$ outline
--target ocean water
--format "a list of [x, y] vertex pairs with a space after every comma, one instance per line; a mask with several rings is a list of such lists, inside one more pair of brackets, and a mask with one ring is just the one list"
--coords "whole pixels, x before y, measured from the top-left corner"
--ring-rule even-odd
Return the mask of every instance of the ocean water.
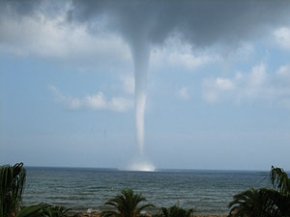
[[142, 193], [148, 201], [158, 207], [168, 207], [177, 204], [186, 208], [194, 208], [196, 213], [209, 214], [224, 214], [228, 213], [228, 204], [236, 193], [252, 188], [270, 186], [269, 176], [269, 172], [229, 171], [201, 171], [197, 170], [179, 171], [172, 171], [166, 170], [154, 172], [139, 172], [97, 169], [57, 168], [27, 168], [27, 178], [23, 201], [25, 205], [29, 205], [42, 202], [58, 205], [63, 205], [77, 211], [85, 211], [89, 208], [96, 210], [101, 210], [105, 202], [119, 193], [123, 188], [130, 188], [139, 193]]

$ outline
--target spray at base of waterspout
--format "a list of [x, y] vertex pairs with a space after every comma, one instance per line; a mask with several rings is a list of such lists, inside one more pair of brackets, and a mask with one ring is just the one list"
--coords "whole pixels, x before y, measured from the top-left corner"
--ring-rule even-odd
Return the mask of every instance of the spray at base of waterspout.
[[137, 162], [133, 162], [128, 168], [129, 171], [133, 171], [150, 172], [154, 172], [155, 170], [155, 166], [151, 163], [147, 161], [135, 161]]

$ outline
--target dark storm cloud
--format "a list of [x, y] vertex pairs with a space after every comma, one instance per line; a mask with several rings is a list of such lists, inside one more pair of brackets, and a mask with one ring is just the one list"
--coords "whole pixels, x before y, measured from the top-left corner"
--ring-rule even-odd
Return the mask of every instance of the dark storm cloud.
[[33, 16], [37, 13], [39, 13], [48, 16], [52, 16], [56, 15], [65, 8], [63, 7], [71, 1], [67, 1], [45, 0], [23, 0], [25, 1], [19, 0], [0, 0], [0, 12], [4, 15], [12, 15], [21, 19], [22, 16]]
[[193, 1], [185, 0], [129, 0], [73, 0], [69, 1], [41, 0], [0, 0], [0, 10], [3, 18], [7, 12], [16, 16], [33, 16], [36, 12], [44, 14], [47, 16], [53, 16], [60, 11], [66, 10], [67, 16], [67, 21], [74, 22], [82, 22], [89, 26], [91, 30], [97, 34], [94, 23], [103, 20], [106, 24], [106, 31], [112, 31], [120, 33], [131, 46], [135, 46], [145, 41], [154, 44], [161, 44], [170, 36], [177, 35], [191, 44], [197, 46], [209, 46], [215, 42], [235, 43], [241, 40], [247, 40], [253, 37], [259, 37], [276, 27], [289, 24], [290, 1], [271, 0], [259, 1], [254, 1], [246, 0], [242, 1], [234, 0], [198, 0]]
[[88, 0], [90, 1], [73, 0], [72, 19], [92, 22], [99, 17], [108, 17], [108, 27], [113, 31], [118, 31], [132, 44], [136, 44], [143, 40], [156, 44], [161, 43], [172, 34], [177, 34], [184, 39], [194, 45], [206, 46], [218, 42], [234, 43], [241, 40], [246, 40], [253, 36], [260, 36], [266, 33], [270, 29], [278, 25], [289, 24], [289, 17], [290, 1], [249, 1], [221, 0], [214, 1], [210, 0], [190, 1], [169, 1], [162, 0], [156, 1], [151, 0], [143, 1], [115, 1], [111, 0], [103, 1]]

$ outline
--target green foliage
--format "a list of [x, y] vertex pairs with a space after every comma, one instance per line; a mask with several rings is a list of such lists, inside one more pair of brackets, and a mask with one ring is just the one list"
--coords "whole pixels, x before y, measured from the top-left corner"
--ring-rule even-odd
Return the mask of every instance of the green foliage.
[[153, 205], [146, 203], [146, 199], [140, 194], [135, 194], [133, 190], [129, 189], [123, 189], [120, 194], [109, 200], [105, 203], [108, 209], [102, 212], [101, 215], [103, 217], [137, 217], [141, 216], [141, 211], [142, 211], [147, 208], [152, 207]]
[[158, 217], [190, 217], [192, 214], [194, 210], [192, 209], [185, 209], [180, 207], [176, 205], [172, 206], [168, 208], [162, 207], [161, 209], [162, 213], [155, 216]]
[[271, 175], [270, 173], [271, 178], [271, 182], [272, 182], [274, 188], [278, 190], [280, 193], [285, 194], [290, 194], [290, 180], [287, 174], [284, 170], [280, 168], [276, 168], [272, 166]]
[[61, 206], [55, 206], [42, 203], [37, 205], [28, 206], [28, 207], [21, 208], [22, 196], [23, 191], [26, 178], [26, 171], [23, 166], [23, 163], [19, 163], [12, 166], [7, 165], [0, 167], [0, 217], [66, 217], [69, 210]]
[[45, 213], [44, 212], [46, 208], [47, 210], [48, 205], [46, 204], [37, 204], [39, 205], [34, 205], [22, 208], [19, 212], [16, 217], [45, 217]]
[[22, 195], [24, 187], [25, 182], [26, 172], [23, 166], [23, 163], [18, 163], [11, 167], [12, 166], [1, 166], [0, 169], [0, 216], [2, 217], [6, 217], [15, 216], [18, 211], [19, 211], [22, 199]]
[[68, 209], [62, 206], [57, 206], [50, 205], [46, 206], [43, 210], [43, 214], [44, 212], [45, 217], [64, 217], [68, 216], [68, 213], [70, 209]]
[[270, 190], [268, 189], [251, 189], [246, 191], [245, 191], [235, 195], [233, 200], [229, 205], [231, 208], [230, 215], [234, 216], [245, 217], [268, 217], [272, 216], [274, 217], [277, 211], [276, 209], [271, 209], [274, 205], [273, 201], [269, 199], [268, 195]]
[[268, 189], [264, 188], [258, 189], [251, 189], [240, 193], [234, 196], [233, 201], [229, 204], [230, 212], [229, 216], [240, 217], [290, 217], [290, 196], [289, 179], [287, 174], [281, 169], [272, 167], [270, 175], [273, 186], [274, 189]]
[[67, 209], [64, 207], [60, 206], [56, 206], [43, 203], [38, 204], [22, 208], [19, 212], [16, 217], [67, 217], [69, 209]]

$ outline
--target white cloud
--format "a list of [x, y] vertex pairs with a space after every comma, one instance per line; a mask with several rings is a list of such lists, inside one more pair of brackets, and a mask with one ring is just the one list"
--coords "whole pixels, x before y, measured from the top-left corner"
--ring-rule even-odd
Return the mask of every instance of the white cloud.
[[264, 64], [260, 64], [258, 65], [253, 67], [252, 71], [249, 76], [248, 80], [249, 82], [249, 86], [256, 88], [263, 85], [266, 81], [267, 74], [266, 71], [266, 66]]
[[98, 92], [97, 94], [89, 96], [87, 96], [82, 99], [74, 99], [78, 101], [77, 105], [76, 103], [77, 107], [71, 107], [76, 109], [84, 107], [85, 108], [89, 108], [98, 110], [99, 109], [105, 109], [107, 107], [108, 103], [103, 93], [102, 92]]
[[228, 79], [221, 78], [217, 78], [215, 82], [215, 85], [219, 90], [226, 91], [234, 89], [234, 85], [232, 81]]
[[[98, 24], [100, 25], [98, 34], [94, 34], [90, 33], [85, 25], [77, 23], [71, 24], [66, 21], [66, 14], [64, 10], [63, 13], [57, 13], [57, 15], [53, 17], [47, 17], [46, 15], [39, 12], [32, 16], [22, 16], [20, 20], [17, 16], [10, 15], [2, 16], [0, 14], [0, 47], [1, 52], [25, 56], [30, 55], [34, 56], [79, 60], [93, 60], [99, 63], [111, 61], [118, 62], [131, 60], [130, 50], [128, 46], [119, 35], [102, 30], [102, 23]], [[98, 25], [97, 20], [95, 25]]]
[[190, 99], [191, 97], [190, 93], [189, 92], [187, 87], [183, 87], [181, 88], [177, 91], [177, 95], [179, 99], [186, 101]]
[[260, 100], [272, 103], [277, 103], [286, 106], [290, 101], [290, 66], [285, 65], [276, 70], [276, 72], [272, 73], [267, 72], [265, 64], [262, 63], [253, 67], [249, 73], [236, 73], [235, 77], [229, 78], [221, 78], [219, 77], [215, 78], [205, 79], [203, 83], [203, 99], [209, 103], [215, 103], [224, 100], [228, 100], [232, 101], [236, 103], [240, 103], [253, 100], [258, 101]]
[[218, 101], [221, 94], [225, 94], [227, 92], [234, 90], [235, 86], [234, 82], [229, 79], [225, 78], [223, 78], [217, 77], [219, 78], [211, 79], [207, 79], [203, 82], [204, 98], [207, 102], [212, 103], [214, 103]]
[[282, 77], [283, 78], [290, 79], [290, 65], [285, 65], [283, 66], [282, 66], [278, 69], [277, 74], [277, 75]]
[[107, 99], [103, 93], [104, 92], [99, 92], [93, 95], [86, 96], [81, 98], [66, 96], [59, 91], [56, 87], [52, 86], [48, 87], [53, 93], [54, 94], [57, 101], [58, 102], [64, 105], [67, 109], [74, 110], [86, 109], [95, 110], [109, 110], [119, 112], [123, 112], [127, 111], [133, 107], [133, 101], [130, 99], [125, 98], [121, 97], [112, 97], [111, 99]]
[[108, 108], [112, 110], [122, 112], [127, 111], [132, 108], [134, 104], [132, 100], [126, 98], [120, 97], [114, 97], [110, 100], [112, 101], [107, 102]]
[[191, 53], [186, 53], [172, 52], [174, 53], [169, 53], [164, 55], [163, 59], [167, 59], [169, 64], [172, 65], [178, 66], [182, 66], [189, 70], [194, 70], [201, 66], [206, 64], [210, 62], [211, 61], [211, 57], [206, 55], [199, 56], [195, 56]]
[[161, 47], [154, 49], [151, 55], [151, 61], [152, 67], [165, 67], [163, 66], [172, 67], [176, 67], [180, 68], [181, 67], [187, 70], [193, 71], [207, 64], [215, 62], [220, 60], [219, 56], [210, 52], [205, 51], [193, 52], [190, 44], [182, 42], [179, 38], [171, 37], [166, 42], [163, 47]]
[[279, 46], [285, 49], [290, 49], [290, 28], [286, 27], [282, 27], [274, 31], [274, 36]]

